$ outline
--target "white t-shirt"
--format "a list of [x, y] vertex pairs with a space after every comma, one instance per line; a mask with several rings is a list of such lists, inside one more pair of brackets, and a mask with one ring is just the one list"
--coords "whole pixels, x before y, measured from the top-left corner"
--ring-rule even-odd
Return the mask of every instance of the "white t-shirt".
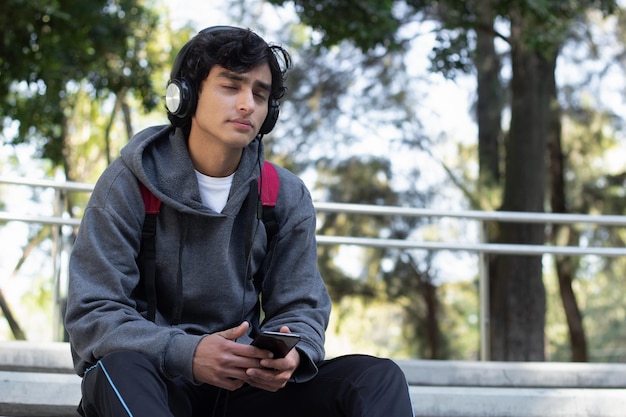
[[218, 213], [222, 211], [226, 204], [234, 176], [234, 173], [227, 177], [210, 177], [197, 171], [195, 171], [198, 182], [202, 203], [207, 207]]

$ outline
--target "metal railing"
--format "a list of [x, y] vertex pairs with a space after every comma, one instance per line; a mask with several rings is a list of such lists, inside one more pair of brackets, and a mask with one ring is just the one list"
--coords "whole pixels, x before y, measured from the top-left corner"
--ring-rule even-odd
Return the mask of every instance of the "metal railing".
[[[481, 359], [487, 359], [489, 355], [488, 327], [489, 323], [488, 315], [489, 307], [488, 285], [489, 279], [484, 254], [536, 255], [550, 254], [555, 255], [580, 256], [593, 255], [604, 257], [613, 257], [626, 256], [626, 248], [610, 247], [508, 244], [485, 243], [483, 238], [486, 222], [510, 222], [552, 225], [553, 224], [586, 224], [598, 226], [626, 227], [626, 216], [516, 212], [461, 210], [442, 210], [388, 206], [314, 202], [317, 213], [340, 213], [381, 216], [448, 218], [457, 218], [473, 220], [479, 222], [479, 242], [451, 242], [420, 240], [318, 235], [317, 240], [319, 245], [350, 245], [404, 249], [463, 251], [476, 253], [480, 256], [479, 269], [479, 279]], [[81, 219], [64, 217], [60, 209], [64, 196], [70, 192], [92, 192], [93, 184], [47, 180], [35, 180], [19, 178], [0, 177], [0, 184], [34, 187], [51, 188], [55, 190], [55, 214], [51, 216], [0, 211], [0, 221], [16, 221], [49, 225], [78, 227]], [[60, 270], [57, 264], [55, 268], [55, 280], [58, 286]], [[62, 289], [56, 288], [55, 295]]]
[[[626, 227], [626, 216], [616, 215], [598, 215], [520, 212], [461, 210], [445, 210], [388, 206], [319, 202], [313, 202], [317, 213], [345, 213], [352, 214], [417, 217], [460, 218], [484, 222], [509, 222], [543, 224], [586, 224], [622, 227]], [[615, 257], [626, 255], [626, 248], [565, 246], [451, 242], [442, 242], [381, 238], [366, 238], [346, 236], [329, 236], [319, 235], [318, 244], [329, 245], [355, 245], [373, 247], [390, 247], [402, 249], [444, 250], [523, 255], [539, 255], [546, 254], [580, 256], [591, 255]], [[4, 177], [0, 176], [0, 184], [47, 188], [52, 188], [59, 194], [58, 198], [63, 199], [63, 193], [72, 192], [90, 192], [94, 189], [92, 184]], [[0, 211], [0, 221], [17, 221], [50, 225], [78, 227], [81, 220], [60, 215], [46, 216], [31, 214]]]

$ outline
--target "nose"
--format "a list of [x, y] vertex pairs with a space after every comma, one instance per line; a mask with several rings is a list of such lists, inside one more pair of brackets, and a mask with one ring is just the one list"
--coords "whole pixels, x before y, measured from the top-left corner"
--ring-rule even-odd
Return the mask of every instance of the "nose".
[[237, 106], [239, 111], [244, 114], [249, 114], [253, 113], [255, 109], [255, 104], [253, 92], [245, 89], [240, 92], [238, 96], [238, 102]]

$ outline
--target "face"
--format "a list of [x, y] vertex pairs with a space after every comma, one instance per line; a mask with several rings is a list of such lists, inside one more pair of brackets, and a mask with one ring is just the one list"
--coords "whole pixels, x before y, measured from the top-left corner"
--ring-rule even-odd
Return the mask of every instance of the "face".
[[196, 111], [192, 119], [190, 138], [198, 139], [209, 142], [212, 146], [219, 146], [241, 150], [253, 140], [258, 133], [268, 113], [268, 105], [272, 78], [269, 65], [265, 63], [245, 73], [236, 73], [217, 65], [212, 68], [201, 86]]

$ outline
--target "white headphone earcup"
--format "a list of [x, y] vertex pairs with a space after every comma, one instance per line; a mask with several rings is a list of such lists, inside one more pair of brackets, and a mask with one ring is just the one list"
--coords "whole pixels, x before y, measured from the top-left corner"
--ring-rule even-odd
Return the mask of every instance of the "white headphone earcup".
[[178, 83], [174, 82], [170, 82], [167, 87], [165, 97], [165, 102], [167, 110], [171, 113], [175, 115], [179, 112], [181, 105], [181, 91]]
[[196, 104], [196, 95], [191, 82], [184, 78], [182, 79], [175, 79], [170, 81], [167, 87], [165, 95], [166, 107], [170, 115], [174, 116], [176, 118], [183, 120], [191, 116], [195, 112]]

